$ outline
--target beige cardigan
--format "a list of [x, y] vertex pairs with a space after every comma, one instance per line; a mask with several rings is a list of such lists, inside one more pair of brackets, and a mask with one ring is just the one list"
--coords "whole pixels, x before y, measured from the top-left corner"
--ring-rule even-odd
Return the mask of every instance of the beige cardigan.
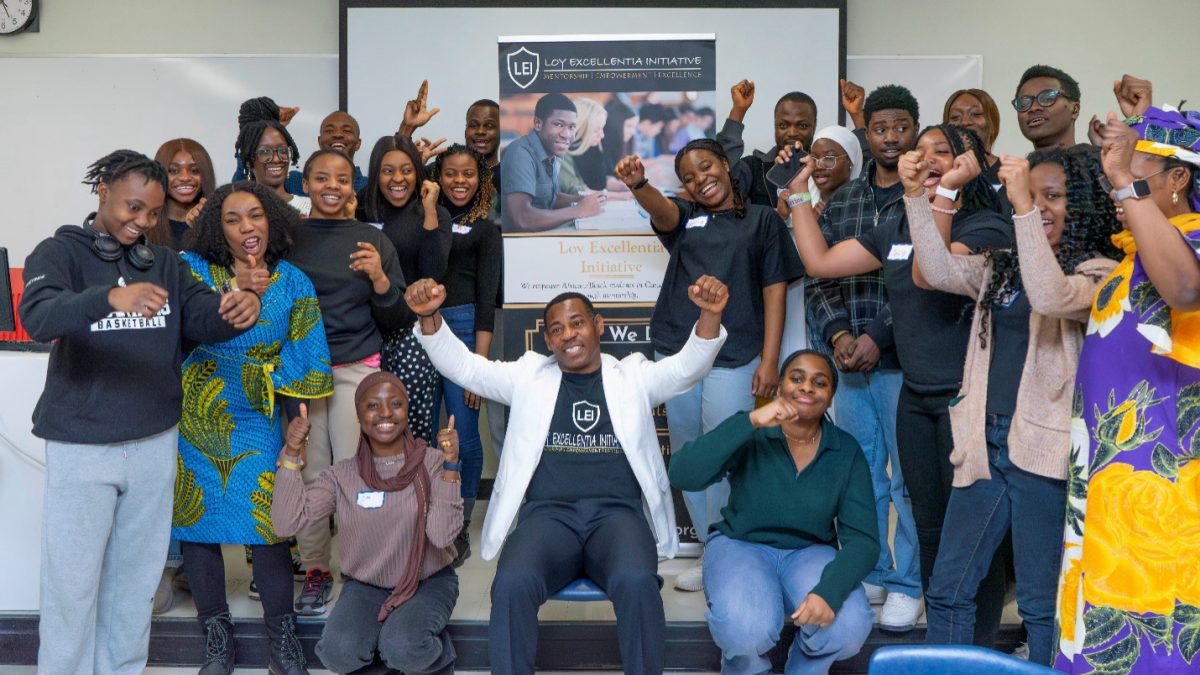
[[[1023, 286], [1032, 308], [1029, 341], [1008, 440], [1009, 457], [1015, 466], [1028, 472], [1059, 480], [1066, 480], [1070, 445], [1069, 430], [1075, 379], [1084, 329], [1095, 294], [1118, 261], [1098, 257], [1079, 263], [1074, 274], [1065, 275], [1048, 243], [1038, 209], [1030, 213], [1013, 217]], [[985, 348], [979, 342], [981, 313], [974, 313], [959, 400], [949, 408], [954, 442], [950, 460], [954, 467], [954, 487], [965, 487], [990, 476], [985, 429], [991, 335]], [[926, 281], [937, 289], [981, 300], [991, 278], [991, 270], [983, 255], [952, 255], [937, 229], [927, 198], [904, 198], [916, 260]]]

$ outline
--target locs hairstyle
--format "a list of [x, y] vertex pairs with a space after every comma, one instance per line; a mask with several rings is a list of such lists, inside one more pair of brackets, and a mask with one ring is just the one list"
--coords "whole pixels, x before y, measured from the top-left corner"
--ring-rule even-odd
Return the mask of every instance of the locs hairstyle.
[[273, 128], [282, 135], [289, 149], [292, 166], [298, 163], [300, 154], [296, 143], [279, 118], [279, 108], [270, 98], [261, 97], [246, 101], [240, 106], [238, 118], [239, 132], [235, 145], [235, 154], [239, 163], [248, 179], [253, 181], [253, 167], [256, 150], [266, 129]]
[[233, 265], [234, 259], [223, 232], [223, 206], [226, 199], [234, 193], [243, 192], [253, 194], [261, 203], [268, 222], [268, 241], [263, 257], [266, 265], [271, 268], [280, 260], [286, 257], [292, 244], [291, 232], [298, 225], [300, 217], [297, 211], [284, 202], [274, 191], [261, 184], [247, 180], [221, 186], [214, 191], [201, 210], [187, 236], [187, 248], [214, 264], [227, 269]]
[[163, 166], [147, 156], [132, 150], [124, 149], [112, 152], [89, 165], [82, 183], [90, 186], [92, 194], [97, 193], [99, 185], [111, 185], [133, 174], [143, 177], [147, 183], [156, 181], [165, 192], [167, 188], [167, 175]]

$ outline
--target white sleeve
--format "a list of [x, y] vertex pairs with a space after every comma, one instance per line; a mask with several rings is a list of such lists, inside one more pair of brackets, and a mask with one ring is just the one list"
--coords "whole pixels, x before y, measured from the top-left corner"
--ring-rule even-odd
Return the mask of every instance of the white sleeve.
[[660, 361], [644, 361], [639, 368], [641, 380], [651, 404], [658, 405], [687, 391], [709, 373], [720, 350], [729, 335], [722, 324], [718, 337], [710, 339], [704, 339], [697, 336], [694, 327], [687, 341], [679, 352]]
[[423, 335], [419, 321], [414, 329], [414, 335], [439, 373], [460, 386], [485, 398], [507, 405], [511, 405], [519, 365], [514, 362], [491, 361], [472, 352], [452, 331], [443, 318], [439, 331], [431, 335]]

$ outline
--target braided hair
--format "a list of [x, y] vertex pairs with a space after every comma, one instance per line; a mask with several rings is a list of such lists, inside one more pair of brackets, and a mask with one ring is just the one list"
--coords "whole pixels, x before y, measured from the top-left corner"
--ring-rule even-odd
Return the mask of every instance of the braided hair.
[[746, 204], [740, 184], [728, 171], [729, 160], [723, 148], [717, 141], [705, 138], [691, 140], [677, 153], [674, 159], [674, 169], [678, 178], [682, 181], [681, 168], [682, 158], [689, 153], [695, 151], [705, 151], [714, 155], [723, 162], [726, 174], [729, 178], [733, 195], [734, 209], [736, 217], [740, 219], [746, 216]]
[[[930, 131], [939, 130], [947, 140], [955, 157], [967, 152], [971, 153], [981, 168], [989, 166], [983, 144], [978, 135], [972, 130], [961, 126], [949, 124], [938, 124], [925, 127], [917, 137], [917, 141]], [[980, 211], [992, 211], [998, 214], [1002, 213], [1001, 203], [996, 192], [984, 175], [980, 174], [961, 188], [962, 199], [960, 213], [964, 216]]]
[[235, 157], [249, 180], [254, 180], [253, 166], [257, 149], [263, 135], [268, 128], [273, 128], [281, 134], [287, 144], [290, 155], [290, 163], [294, 166], [298, 164], [300, 153], [294, 140], [280, 120], [279, 108], [272, 99], [265, 96], [244, 101], [240, 108], [238, 116], [239, 132], [235, 145]]
[[212, 263], [227, 268], [233, 265], [234, 259], [224, 233], [222, 210], [224, 202], [232, 193], [243, 192], [253, 194], [261, 204], [268, 222], [268, 239], [262, 261], [271, 268], [280, 260], [286, 257], [293, 243], [291, 233], [298, 224], [300, 217], [298, 212], [282, 200], [274, 191], [259, 183], [248, 181], [240, 181], [217, 188], [202, 208], [187, 236], [187, 249], [193, 251]]
[[[465, 155], [469, 157], [476, 163], [479, 182], [468, 211], [462, 218], [460, 222], [464, 225], [488, 218], [495, 195], [495, 187], [492, 180], [493, 169], [488, 165], [487, 161], [481, 153], [463, 144], [456, 143], [452, 145], [443, 153], [439, 155], [434, 162], [431, 179], [440, 182], [444, 161], [448, 157], [456, 155]], [[446, 192], [442, 191], [443, 198]]]
[[92, 194], [96, 194], [100, 185], [111, 185], [133, 174], [141, 175], [147, 183], [156, 181], [166, 193], [168, 184], [167, 173], [161, 164], [147, 156], [132, 150], [122, 149], [110, 153], [91, 164], [88, 168], [82, 183], [90, 186]]
[[[1063, 169], [1066, 179], [1067, 211], [1064, 228], [1056, 255], [1060, 267], [1066, 275], [1074, 274], [1079, 263], [1099, 257], [1120, 261], [1124, 255], [1111, 243], [1111, 236], [1121, 230], [1112, 201], [1097, 179], [1103, 174], [1099, 149], [1089, 145], [1079, 145], [1068, 149], [1052, 148], [1035, 151], [1028, 156], [1031, 169], [1042, 164], [1056, 164]], [[991, 310], [1001, 307], [1012, 294], [1023, 290], [1017, 252], [1010, 248], [983, 252], [993, 271], [988, 285], [977, 307], [983, 313], [979, 336], [981, 346], [985, 346]]]

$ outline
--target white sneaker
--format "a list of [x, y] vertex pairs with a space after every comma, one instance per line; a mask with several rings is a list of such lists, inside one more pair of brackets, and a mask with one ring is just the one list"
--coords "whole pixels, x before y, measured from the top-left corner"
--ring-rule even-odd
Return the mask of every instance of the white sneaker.
[[879, 628], [884, 631], [896, 633], [904, 633], [914, 629], [923, 612], [923, 602], [921, 598], [914, 598], [902, 593], [893, 593], [888, 595], [879, 615]]
[[674, 586], [677, 590], [688, 592], [697, 592], [703, 590], [703, 556], [701, 556], [694, 566], [677, 575], [675, 579]]
[[888, 596], [888, 593], [884, 587], [865, 582], [863, 584], [869, 604], [875, 606], [884, 604], [885, 600]]

